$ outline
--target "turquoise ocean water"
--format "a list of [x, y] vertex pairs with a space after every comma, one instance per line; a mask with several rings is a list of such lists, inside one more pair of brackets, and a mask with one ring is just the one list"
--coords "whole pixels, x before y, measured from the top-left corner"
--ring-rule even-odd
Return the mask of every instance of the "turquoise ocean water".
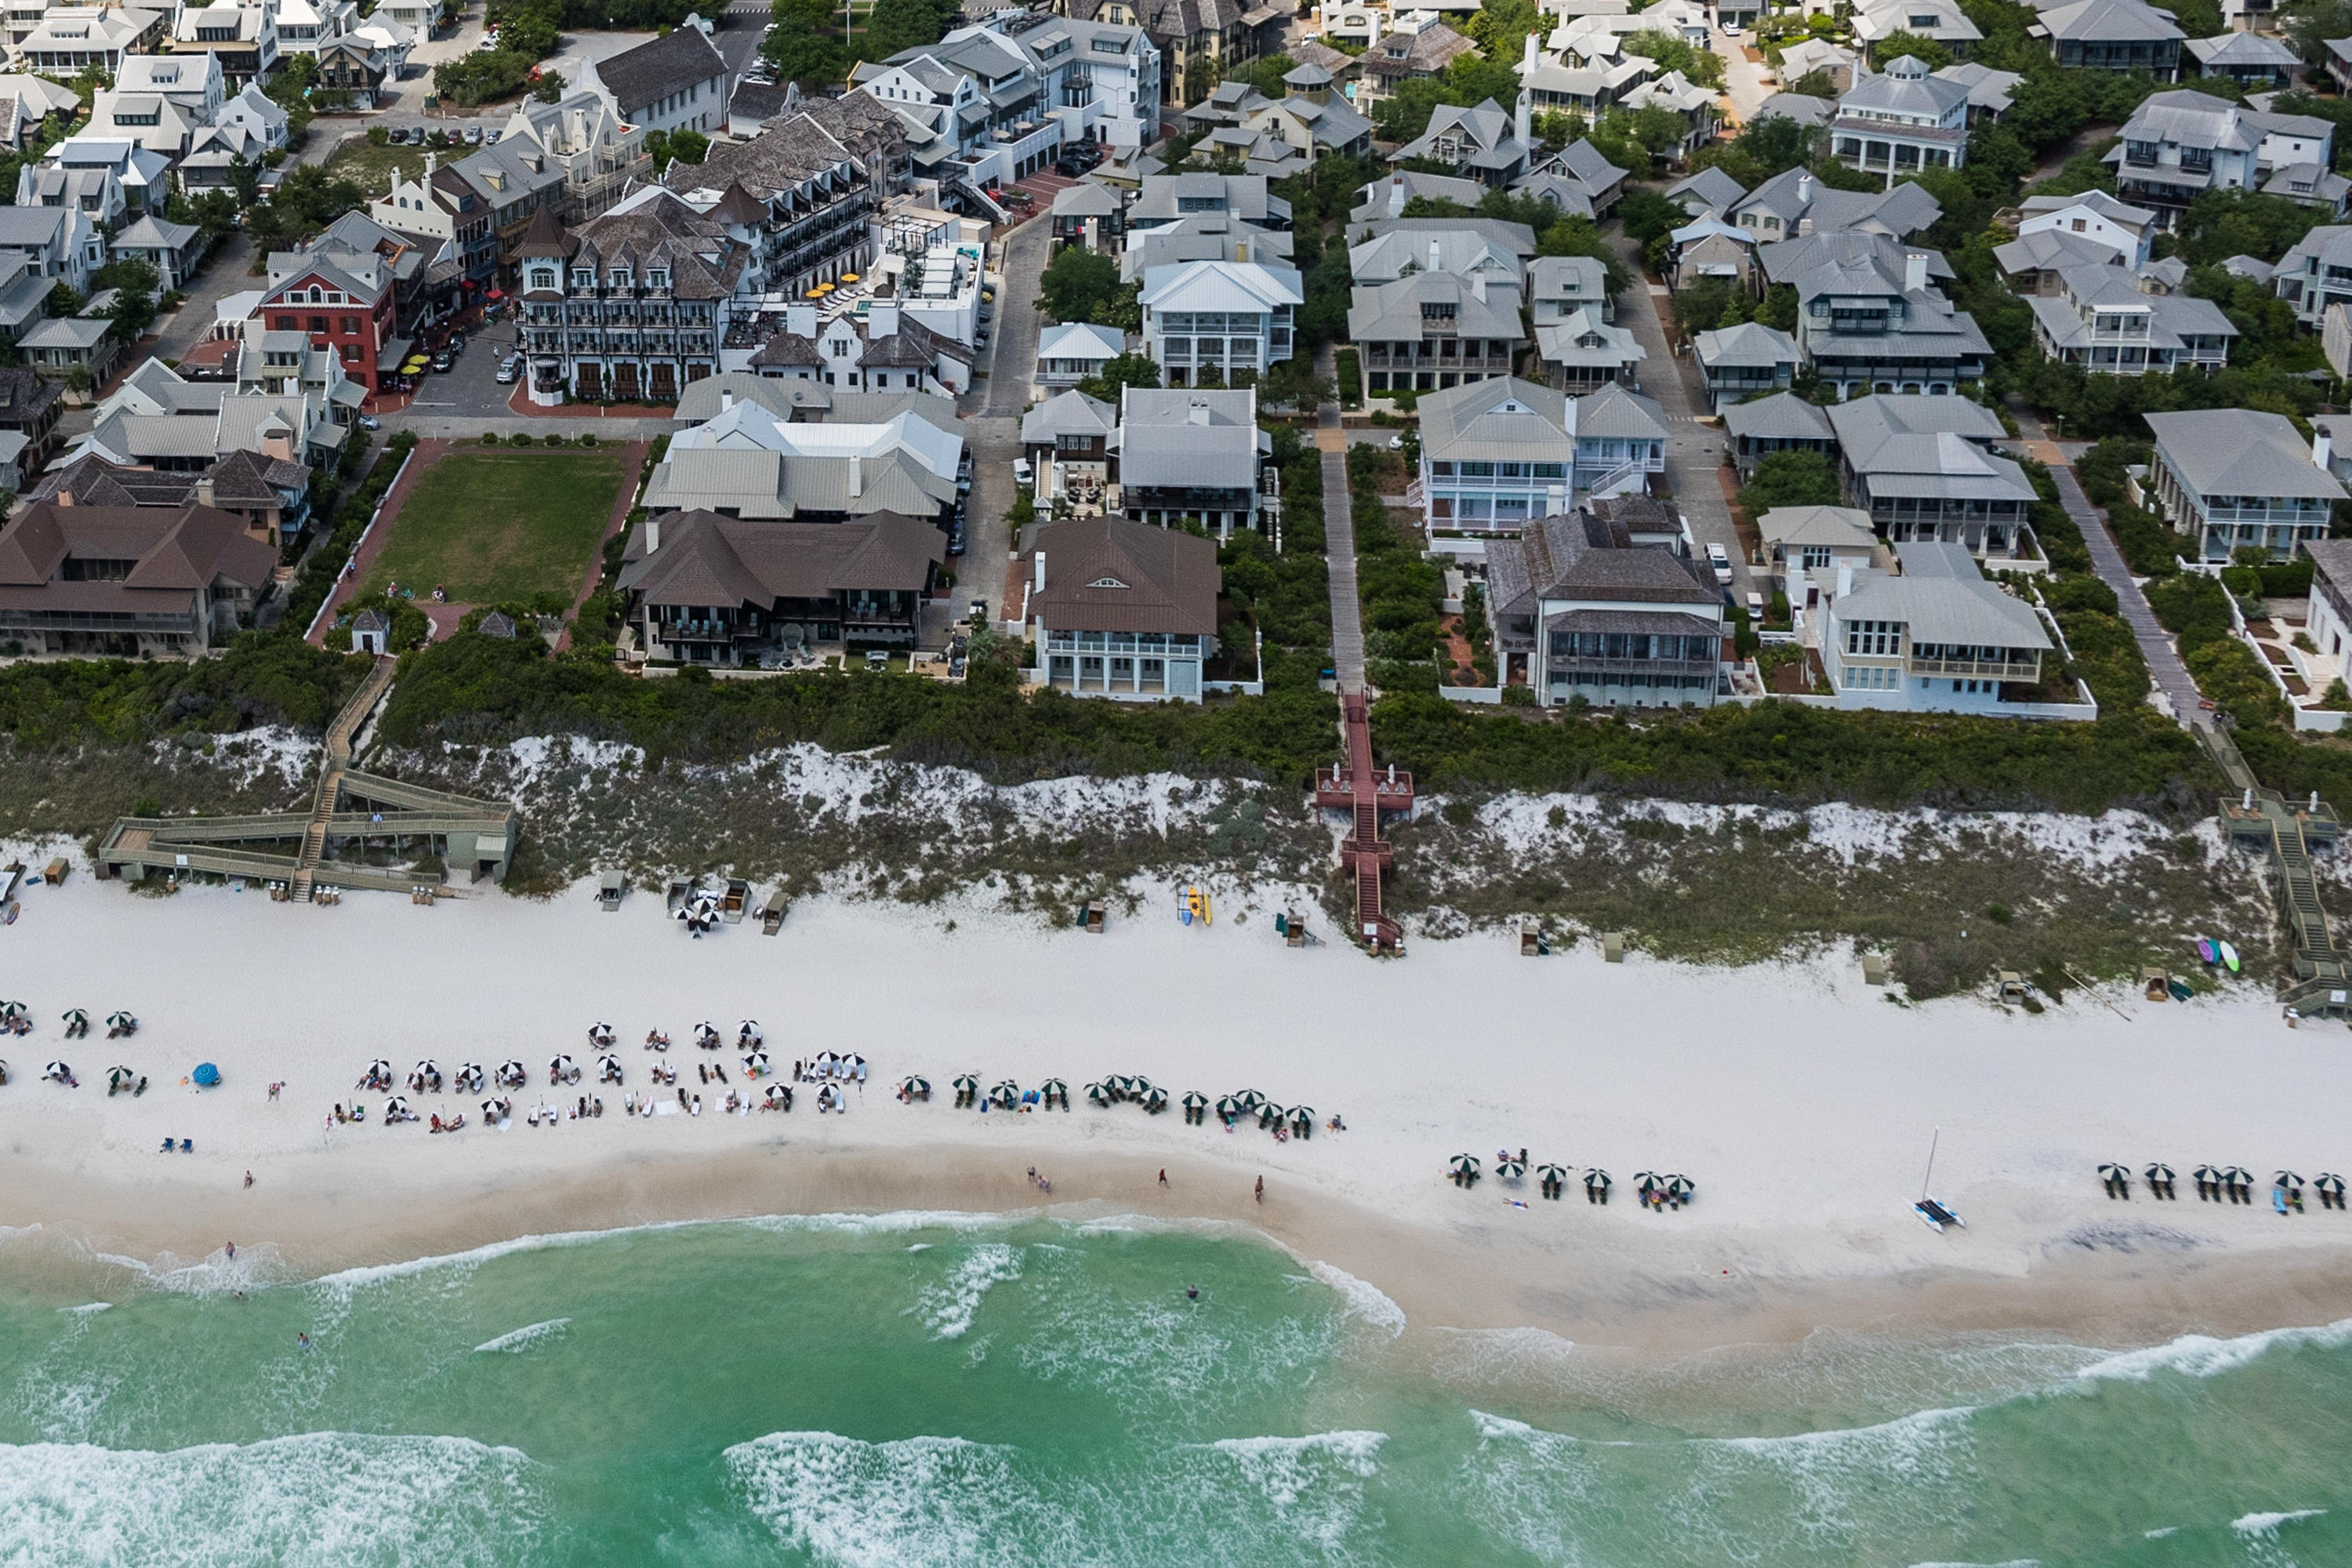
[[2352, 1324], [2118, 1352], [1996, 1335], [1918, 1343], [1822, 1333], [1800, 1346], [1662, 1359], [1585, 1350], [1533, 1331], [1462, 1333], [1411, 1326], [1378, 1294], [1244, 1238], [1158, 1227], [913, 1215], [731, 1223], [606, 1233], [304, 1281], [275, 1279], [267, 1256], [153, 1275], [22, 1236], [0, 1249], [0, 1564], [1575, 1564], [1599, 1568], [1955, 1563], [2317, 1565], [2352, 1561]]

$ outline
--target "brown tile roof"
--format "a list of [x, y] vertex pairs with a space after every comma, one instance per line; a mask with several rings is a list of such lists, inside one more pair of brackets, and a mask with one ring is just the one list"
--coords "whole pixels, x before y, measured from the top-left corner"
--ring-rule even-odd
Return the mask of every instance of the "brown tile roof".
[[1053, 629], [1213, 635], [1216, 629], [1216, 602], [1222, 581], [1214, 542], [1191, 534], [1118, 518], [1084, 518], [1039, 526], [1034, 532], [1034, 549], [1045, 557], [1045, 587], [1028, 594], [1027, 614]]
[[573, 237], [575, 261], [603, 269], [604, 264], [626, 262], [635, 271], [641, 288], [646, 268], [666, 267], [671, 275], [670, 293], [679, 299], [722, 300], [730, 297], [748, 260], [748, 248], [727, 235], [724, 226], [696, 212], [667, 192], [625, 212], [608, 212], [581, 226]]
[[[251, 589], [266, 584], [278, 564], [278, 552], [246, 534], [244, 520], [227, 511], [193, 504], [178, 508], [63, 505], [46, 500], [33, 504], [0, 534], [0, 584], [11, 607], [32, 609], [107, 609], [134, 612], [184, 605], [190, 594], [220, 579]], [[56, 577], [68, 558], [135, 562], [121, 581], [61, 583]]]
[[726, 74], [726, 63], [709, 39], [694, 26], [677, 26], [669, 32], [604, 60], [596, 68], [597, 75], [614, 98], [625, 116], [669, 94]]
[[931, 566], [945, 560], [944, 537], [932, 523], [882, 510], [840, 524], [734, 519], [706, 510], [672, 512], [657, 519], [661, 542], [650, 554], [646, 548], [648, 524], [639, 523], [625, 550], [619, 586], [655, 604], [707, 606], [772, 604], [782, 599], [818, 599], [850, 591], [919, 591], [928, 586]]
[[714, 149], [702, 165], [677, 165], [668, 174], [682, 189], [718, 189], [739, 183], [747, 193], [764, 203], [850, 161], [863, 164], [869, 178], [879, 173], [878, 162], [906, 155], [906, 125], [887, 105], [867, 93], [852, 92], [840, 99], [815, 99], [763, 123], [759, 134], [735, 145]]

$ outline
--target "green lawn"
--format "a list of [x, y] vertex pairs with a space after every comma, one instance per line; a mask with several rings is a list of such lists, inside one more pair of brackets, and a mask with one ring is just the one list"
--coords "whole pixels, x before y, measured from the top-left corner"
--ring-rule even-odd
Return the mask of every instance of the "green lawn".
[[362, 595], [395, 582], [423, 595], [440, 584], [453, 602], [485, 605], [529, 598], [533, 594], [556, 593], [568, 602], [578, 591], [627, 474], [624, 449], [601, 448], [537, 451], [455, 450], [425, 471], [396, 519], [381, 552], [360, 587]]
[[[412, 180], [421, 175], [427, 148], [407, 145], [377, 147], [361, 136], [342, 144], [328, 161], [326, 170], [331, 175], [352, 178], [373, 198], [388, 195], [394, 170]], [[449, 149], [442, 153], [444, 163], [456, 161]], [[455, 156], [462, 156], [465, 149], [458, 149]]]

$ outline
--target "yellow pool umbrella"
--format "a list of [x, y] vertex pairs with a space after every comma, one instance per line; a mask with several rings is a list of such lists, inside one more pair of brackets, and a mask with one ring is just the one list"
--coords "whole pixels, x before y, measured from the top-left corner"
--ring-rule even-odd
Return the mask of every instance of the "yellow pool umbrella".
[[853, 283], [859, 280], [859, 275], [854, 272], [849, 272], [842, 275], [841, 281]]
[[806, 292], [805, 297], [811, 299], [822, 298], [823, 289], [820, 288], [813, 288]]

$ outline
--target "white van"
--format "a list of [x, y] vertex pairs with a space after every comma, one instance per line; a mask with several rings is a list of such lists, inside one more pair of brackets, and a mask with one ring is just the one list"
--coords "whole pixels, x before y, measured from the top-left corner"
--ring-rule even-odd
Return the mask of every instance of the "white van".
[[1706, 553], [1713, 576], [1719, 585], [1729, 586], [1733, 581], [1733, 574], [1727, 549], [1719, 542], [1709, 542], [1706, 547]]

